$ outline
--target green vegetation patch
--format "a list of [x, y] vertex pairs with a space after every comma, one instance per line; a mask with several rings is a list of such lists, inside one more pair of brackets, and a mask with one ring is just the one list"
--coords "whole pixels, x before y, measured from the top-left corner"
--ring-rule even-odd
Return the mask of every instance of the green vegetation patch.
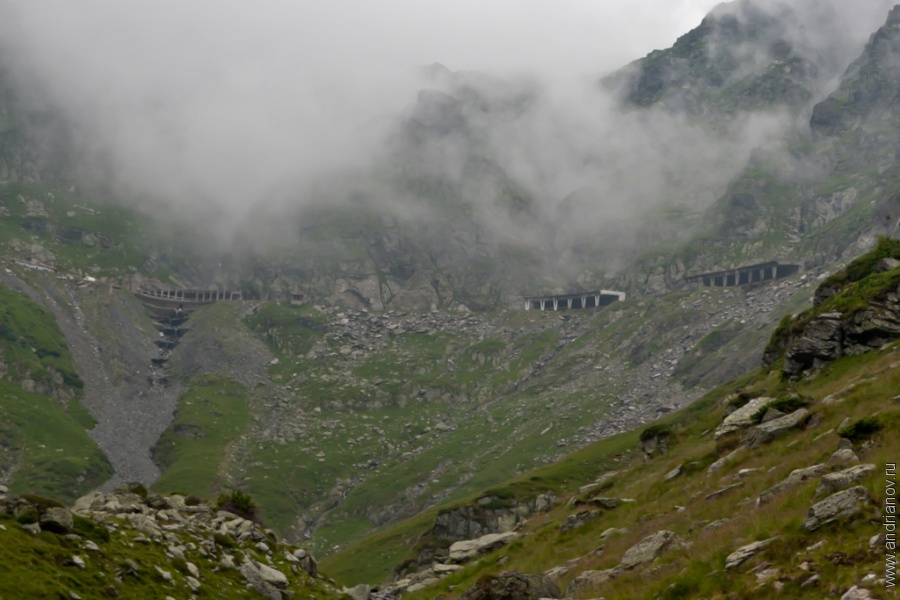
[[34, 493], [70, 502], [99, 485], [112, 475], [113, 470], [105, 455], [90, 438], [80, 423], [57, 402], [45, 396], [29, 393], [8, 381], [0, 381], [0, 444], [14, 456], [19, 466], [11, 478], [9, 488], [16, 493]]
[[875, 269], [884, 258], [900, 259], [900, 241], [882, 236], [873, 250], [854, 260], [843, 270], [830, 276], [823, 281], [822, 286], [830, 288], [842, 288], [851, 283], [858, 282], [875, 273]]
[[172, 423], [163, 434], [154, 449], [153, 458], [162, 470], [161, 476], [154, 486], [155, 490], [166, 492], [180, 491], [208, 497], [213, 489], [228, 446], [242, 434], [250, 423], [247, 390], [239, 384], [227, 378], [219, 376], [203, 376], [192, 380], [189, 391], [181, 397]]
[[[240, 541], [229, 535], [214, 534], [217, 548], [213, 551], [197, 551], [200, 538], [188, 532], [177, 530], [167, 532], [167, 543], [134, 543], [139, 531], [125, 525], [110, 529], [74, 514], [74, 531], [97, 544], [98, 551], [87, 551], [85, 541], [77, 536], [58, 535], [47, 531], [35, 536], [18, 526], [12, 517], [0, 514], [0, 565], [3, 575], [0, 579], [0, 598], [91, 598], [125, 598], [137, 600], [154, 600], [167, 597], [187, 598], [248, 599], [261, 598], [260, 593], [250, 587], [237, 568], [224, 567], [221, 563], [222, 552], [236, 556], [235, 563], [245, 558], [265, 562], [289, 577], [283, 593], [287, 597], [309, 599], [338, 598], [338, 594], [320, 579], [314, 580], [301, 570], [293, 573], [284, 552], [276, 552], [268, 559], [254, 547], [252, 541]], [[200, 571], [199, 588], [192, 592], [189, 578], [192, 571], [191, 562]], [[166, 552], [173, 545], [184, 549], [185, 557], [176, 557]]]
[[250, 329], [264, 340], [272, 351], [280, 357], [303, 355], [321, 338], [326, 330], [326, 317], [311, 305], [292, 305], [276, 302], [268, 302], [261, 305], [245, 322]]
[[883, 429], [883, 425], [877, 417], [870, 417], [859, 419], [839, 431], [840, 435], [855, 442], [862, 441], [871, 437]]
[[19, 381], [28, 379], [52, 384], [55, 378], [74, 392], [80, 391], [85, 385], [76, 370], [63, 336], [51, 312], [37, 304], [24, 295], [0, 285], [0, 360], [8, 364], [10, 380]]

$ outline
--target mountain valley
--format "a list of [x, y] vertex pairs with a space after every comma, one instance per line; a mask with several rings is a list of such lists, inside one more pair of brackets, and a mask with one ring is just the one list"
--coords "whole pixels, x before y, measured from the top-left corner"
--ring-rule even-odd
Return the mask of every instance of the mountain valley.
[[[0, 43], [0, 540], [42, 558], [30, 566], [1, 555], [17, 571], [62, 569], [68, 576], [32, 593], [96, 598], [112, 589], [128, 597], [211, 597], [225, 586], [266, 597], [434, 598], [648, 598], [889, 597], [883, 567], [884, 471], [896, 459], [900, 353], [900, 165], [897, 93], [900, 85], [900, 7], [883, 2], [739, 0], [721, 5], [674, 43], [593, 82], [577, 110], [559, 110], [559, 92], [542, 81], [428, 67], [417, 71], [419, 91], [403, 111], [358, 131], [361, 149], [378, 136], [370, 156], [315, 175], [274, 181], [239, 210], [201, 189], [126, 180], [128, 154], [101, 147], [70, 105]], [[538, 306], [525, 298], [598, 297], [600, 289], [621, 299], [601, 307]], [[240, 175], [252, 178], [251, 156]]]

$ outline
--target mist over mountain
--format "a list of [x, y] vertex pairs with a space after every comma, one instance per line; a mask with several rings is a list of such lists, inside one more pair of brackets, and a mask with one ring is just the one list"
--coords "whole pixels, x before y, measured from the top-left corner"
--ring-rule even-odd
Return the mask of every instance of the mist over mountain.
[[[538, 69], [516, 73], [453, 71], [436, 62], [430, 68], [399, 62], [399, 49], [382, 47], [390, 30], [364, 34], [354, 22], [336, 39], [315, 28], [337, 25], [338, 12], [307, 12], [274, 3], [250, 14], [237, 6], [128, 9], [97, 1], [87, 10], [11, 2], [1, 38], [5, 80], [47, 140], [57, 174], [147, 212], [174, 214], [208, 232], [206, 252], [235, 252], [251, 262], [236, 272], [205, 267], [194, 275], [204, 281], [245, 285], [258, 295], [268, 293], [278, 280], [304, 286], [312, 296], [334, 298], [349, 290], [365, 304], [382, 305], [400, 289], [414, 288], [420, 305], [491, 304], [524, 291], [618, 284], [635, 259], [661, 243], [682, 242], [711, 222], [707, 211], [756, 152], [778, 152], [807, 130], [812, 108], [831, 91], [887, 13], [889, 2], [793, 2], [745, 0], [720, 5], [668, 50], [657, 50], [596, 82], [591, 73], [617, 68], [601, 56], [616, 40], [598, 38], [555, 74]], [[302, 265], [288, 265], [268, 247], [272, 242], [303, 255]], [[351, 276], [335, 283], [330, 263], [341, 263]], [[386, 276], [391, 290], [386, 294], [374, 280]], [[248, 283], [247, 268], [259, 275]], [[357, 18], [369, 10], [355, 5]]]
[[[634, 519], [627, 539], [639, 544], [648, 512], [628, 501], [559, 507], [543, 494], [598, 484], [580, 503], [608, 491], [592, 471], [638, 467], [620, 482], [657, 500], [694, 476], [677, 499], [689, 512], [660, 508], [686, 537], [709, 509], [726, 516], [717, 494], [745, 477], [723, 466], [740, 441], [715, 442], [708, 435], [741, 400], [758, 395], [749, 429], [804, 411], [784, 435], [806, 426], [823, 463], [836, 445], [813, 428], [866, 416], [863, 396], [876, 387], [887, 426], [896, 426], [891, 369], [896, 369], [898, 257], [895, 238], [900, 225], [900, 8], [882, 0], [701, 0], [522, 4], [513, 0], [445, 5], [398, 0], [311, 5], [284, 0], [144, 3], [0, 0], [0, 413], [0, 485], [14, 494], [35, 491], [73, 502], [81, 494], [135, 480], [152, 491], [212, 497], [223, 491], [250, 492], [273, 529], [335, 556], [352, 579], [411, 574], [445, 556], [448, 546], [550, 509], [566, 526], [538, 525], [536, 539], [562, 539], [583, 570], [609, 558], [572, 532], [613, 508]], [[564, 294], [586, 298], [593, 289], [627, 293], [612, 305], [543, 311], [522, 296]], [[671, 412], [676, 431], [652, 430], [632, 462], [622, 434]], [[823, 387], [815, 373], [840, 355], [876, 354], [855, 364], [873, 377], [837, 370]], [[777, 477], [754, 449], [738, 463], [767, 474], [746, 488], [765, 493]], [[758, 367], [765, 352], [767, 369], [679, 413], [709, 390]], [[813, 452], [802, 443], [779, 468], [809, 468]], [[391, 539], [362, 549], [353, 544], [375, 530]], [[564, 468], [553, 465], [579, 448], [589, 450]], [[707, 564], [722, 572], [725, 546]], [[662, 468], [667, 443], [682, 444]], [[790, 555], [812, 543], [797, 534]], [[719, 589], [741, 588], [727, 573]], [[474, 580], [474, 561], [457, 581]]]

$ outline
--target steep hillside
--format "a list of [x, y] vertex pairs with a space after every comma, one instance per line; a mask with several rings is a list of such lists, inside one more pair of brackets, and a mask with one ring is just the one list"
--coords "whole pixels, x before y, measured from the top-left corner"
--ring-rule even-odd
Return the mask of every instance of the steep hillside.
[[664, 275], [666, 286], [676, 285], [683, 274], [766, 260], [781, 260], [813, 267], [851, 258], [871, 248], [879, 235], [895, 235], [900, 207], [896, 191], [898, 169], [892, 147], [898, 131], [892, 118], [891, 99], [897, 81], [891, 49], [897, 44], [896, 8], [843, 75], [837, 89], [811, 109], [808, 129], [802, 129], [784, 139], [777, 147], [757, 151], [747, 166], [730, 181], [725, 191], [703, 214], [704, 230], [693, 232], [674, 254], [667, 250], [649, 252], [638, 260], [642, 271], [653, 267]]
[[51, 495], [67, 501], [103, 483], [112, 473], [112, 466], [84, 430], [94, 427], [92, 418], [82, 405], [84, 382], [78, 374], [62, 335], [51, 313], [20, 294], [0, 285], [0, 410], [3, 416], [0, 425], [0, 479], [14, 489], [31, 491]]
[[[799, 380], [783, 376], [780, 365], [765, 368], [719, 388], [692, 405], [647, 427], [603, 440], [552, 464], [390, 529], [325, 560], [334, 573], [351, 581], [377, 581], [390, 573], [385, 555], [405, 550], [407, 560], [393, 563], [394, 575], [382, 590], [407, 590], [403, 597], [418, 598], [608, 597], [625, 598], [768, 598], [780, 593], [791, 597], [878, 597], [893, 572], [886, 570], [885, 522], [889, 522], [897, 475], [894, 457], [900, 448], [895, 433], [900, 417], [900, 348], [895, 331], [893, 338], [858, 356], [822, 359], [814, 372]], [[857, 273], [864, 259], [846, 271], [866, 290], [899, 271]], [[865, 304], [873, 301], [857, 292], [853, 295]], [[895, 296], [900, 293], [896, 280], [889, 286]], [[855, 586], [858, 596], [842, 596]], [[802, 314], [796, 323], [809, 322]]]

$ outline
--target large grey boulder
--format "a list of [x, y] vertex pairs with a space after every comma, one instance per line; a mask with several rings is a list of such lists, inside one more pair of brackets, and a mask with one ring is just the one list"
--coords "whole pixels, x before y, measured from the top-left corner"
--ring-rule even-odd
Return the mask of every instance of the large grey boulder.
[[725, 569], [727, 570], [736, 568], [751, 558], [755, 556], [766, 547], [776, 541], [778, 537], [774, 537], [769, 539], [752, 543], [744, 546], [731, 553], [726, 559]]
[[591, 510], [577, 513], [573, 515], [568, 516], [560, 526], [560, 532], [567, 532], [576, 529], [601, 516], [601, 511], [597, 510]]
[[481, 579], [470, 589], [461, 596], [462, 600], [538, 600], [542, 598], [560, 598], [560, 590], [548, 577], [541, 575], [533, 575], [523, 574], [516, 571], [508, 571], [496, 576], [488, 576]]
[[802, 469], [796, 469], [790, 473], [788, 477], [764, 491], [759, 495], [758, 504], [766, 504], [779, 494], [783, 492], [797, 487], [810, 480], [823, 475], [829, 470], [826, 464], [818, 464]]
[[67, 509], [60, 507], [52, 507], [47, 509], [41, 514], [39, 522], [42, 530], [49, 531], [60, 534], [70, 533], [74, 526], [74, 521], [72, 513]]
[[753, 417], [762, 408], [776, 399], [765, 397], [753, 398], [746, 404], [725, 417], [725, 418], [716, 430], [715, 435], [716, 439], [729, 433], [752, 426], [755, 422]]
[[855, 516], [862, 512], [870, 500], [867, 490], [860, 485], [846, 490], [836, 493], [813, 505], [809, 511], [804, 526], [806, 530], [813, 531], [824, 525], [837, 520]]
[[285, 576], [275, 569], [261, 563], [247, 559], [240, 566], [240, 572], [255, 591], [269, 600], [282, 600], [282, 595], [280, 589], [287, 586], [287, 580]]
[[817, 489], [817, 493], [822, 494], [831, 493], [848, 488], [877, 470], [875, 464], [861, 464], [833, 473], [828, 474], [823, 477]]
[[751, 448], [762, 446], [774, 440], [787, 434], [792, 430], [802, 427], [810, 418], [810, 414], [807, 409], [802, 408], [785, 416], [756, 426], [749, 430], [745, 439], [744, 444]]
[[620, 569], [618, 568], [603, 570], [591, 570], [582, 572], [574, 579], [570, 583], [566, 591], [566, 597], [573, 598], [582, 591], [595, 589], [597, 587], [606, 583], [620, 574]]
[[314, 556], [304, 549], [296, 549], [292, 554], [292, 556], [299, 561], [301, 567], [311, 578], [318, 578], [318, 566]]
[[634, 499], [625, 498], [599, 497], [595, 497], [587, 501], [587, 504], [609, 510], [616, 508], [624, 504], [631, 503], [635, 503]]
[[632, 569], [652, 562], [667, 552], [674, 549], [684, 547], [684, 543], [675, 533], [665, 530], [661, 530], [645, 538], [629, 549], [625, 554], [620, 562], [620, 567], [624, 569]]
[[489, 534], [473, 540], [467, 540], [456, 542], [450, 546], [449, 553], [449, 560], [456, 562], [462, 562], [478, 555], [500, 547], [519, 536], [514, 532], [506, 532], [504, 533]]

